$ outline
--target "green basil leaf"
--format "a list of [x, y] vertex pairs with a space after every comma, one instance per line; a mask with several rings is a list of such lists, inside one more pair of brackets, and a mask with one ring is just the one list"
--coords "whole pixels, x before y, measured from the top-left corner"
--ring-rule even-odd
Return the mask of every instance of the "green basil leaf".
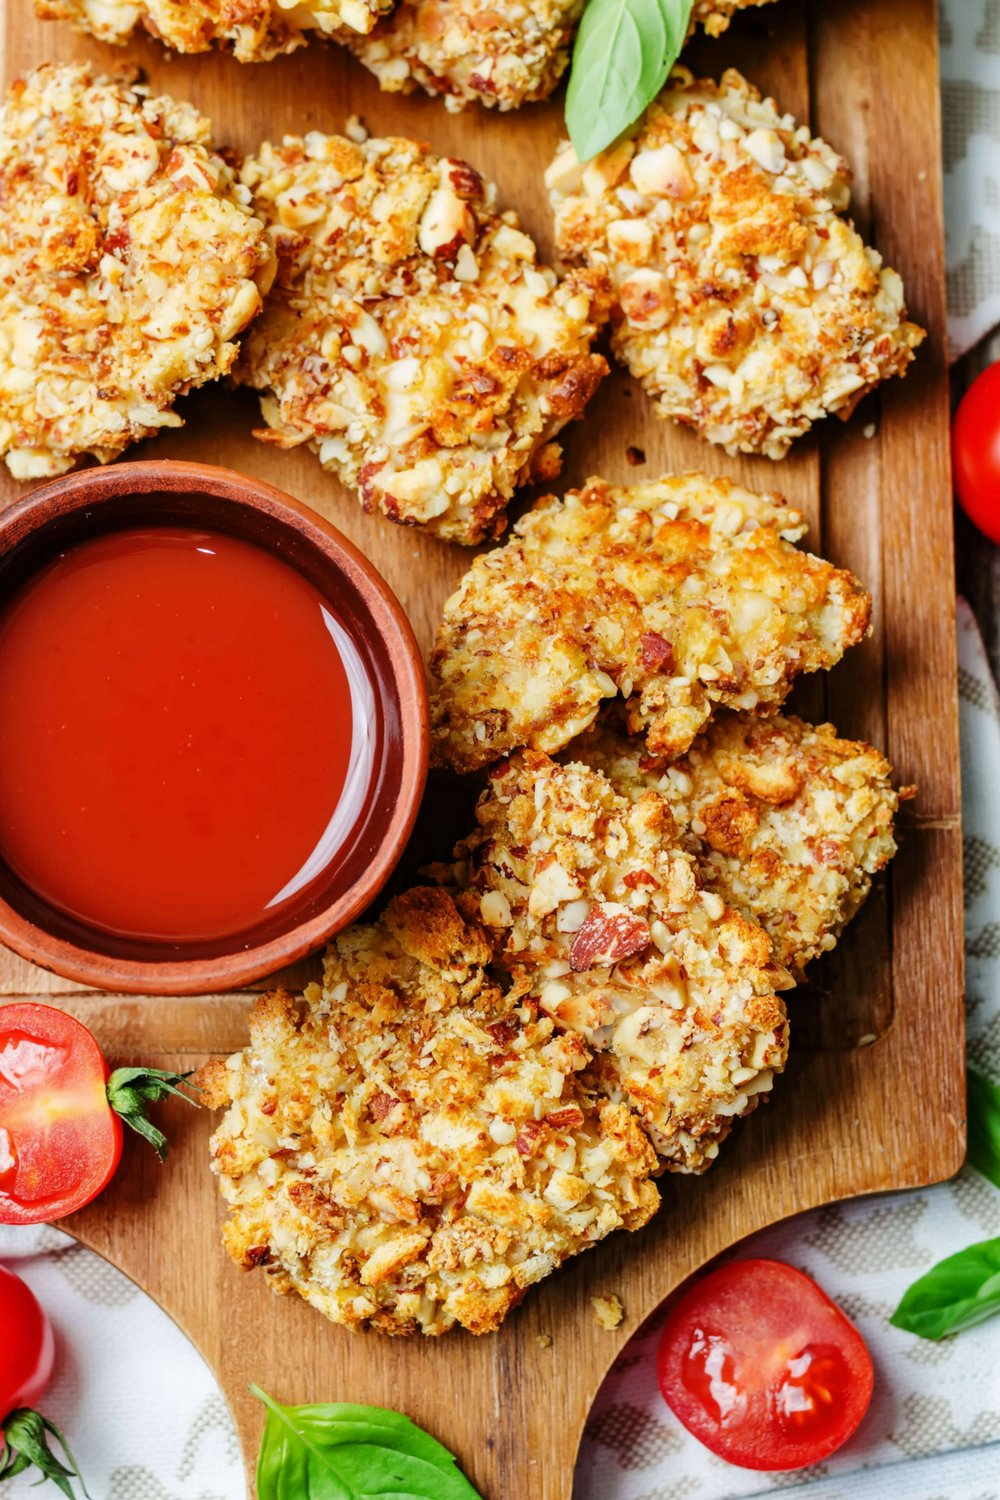
[[579, 161], [588, 161], [618, 138], [640, 115], [661, 90], [686, 38], [694, 0], [588, 0], [575, 41], [566, 102], [566, 124]]
[[968, 1072], [968, 1163], [1000, 1188], [1000, 1088], [971, 1067]]
[[364, 1500], [381, 1495], [396, 1500], [481, 1500], [447, 1449], [400, 1412], [348, 1402], [284, 1407], [253, 1384], [250, 1391], [266, 1405], [268, 1415], [258, 1459], [257, 1476], [258, 1500]]
[[908, 1288], [890, 1320], [893, 1325], [929, 1340], [936, 1340], [984, 1321], [1000, 1313], [1000, 1238], [977, 1243], [941, 1261]]

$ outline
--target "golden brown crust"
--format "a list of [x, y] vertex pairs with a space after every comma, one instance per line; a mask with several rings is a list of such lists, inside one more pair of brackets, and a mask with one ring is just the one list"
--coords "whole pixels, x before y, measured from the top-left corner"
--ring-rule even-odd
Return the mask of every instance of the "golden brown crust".
[[494, 192], [467, 163], [434, 157], [424, 146], [402, 139], [356, 141], [314, 134], [263, 148], [244, 165], [243, 178], [274, 239], [281, 265], [275, 289], [238, 366], [238, 379], [261, 391], [266, 428], [255, 435], [285, 448], [307, 442], [326, 466], [357, 490], [365, 508], [468, 544], [499, 533], [515, 487], [532, 477], [536, 460], [550, 474], [559, 452], [551, 440], [585, 405], [608, 366], [590, 346], [609, 309], [605, 273], [579, 270], [560, 282], [553, 271], [538, 264], [536, 249], [512, 213], [497, 213]]
[[604, 775], [578, 763], [559, 765], [543, 754], [525, 752], [496, 767], [476, 811], [478, 830], [458, 848], [455, 872], [463, 908], [489, 926], [516, 993], [526, 996], [597, 1052], [601, 1088], [636, 1111], [668, 1168], [685, 1172], [705, 1170], [737, 1116], [751, 1111], [783, 1066], [788, 1048], [785, 1010], [774, 990], [790, 985], [789, 975], [771, 959], [771, 945], [763, 930], [699, 885], [694, 860], [679, 848], [667, 800], [650, 790], [633, 803], [617, 793]]
[[791, 546], [806, 530], [801, 516], [777, 497], [756, 495], [729, 481], [688, 474], [630, 487], [617, 487], [597, 478], [562, 499], [546, 498], [520, 521], [506, 546], [477, 558], [446, 607], [431, 661], [433, 751], [436, 761], [467, 772], [523, 745], [555, 753], [591, 724], [604, 700], [624, 698], [633, 730], [647, 730], [650, 754], [681, 755], [718, 706], [754, 709], [781, 704], [798, 673], [829, 667], [869, 630], [870, 600], [852, 575]]
[[702, 24], [707, 35], [718, 36], [728, 28], [734, 14], [743, 9], [758, 7], [772, 2], [770, 0], [695, 0], [692, 15], [692, 28], [697, 24]]
[[811, 726], [794, 717], [722, 714], [694, 741], [686, 755], [668, 765], [648, 756], [642, 743], [625, 735], [616, 723], [604, 721], [579, 739], [567, 754], [604, 773], [620, 794], [637, 801], [652, 789], [666, 799], [676, 822], [681, 846], [693, 855], [702, 885], [764, 928], [773, 942], [775, 958], [800, 978], [807, 963], [831, 948], [868, 895], [873, 877], [897, 852], [892, 826], [901, 796], [891, 783], [891, 766], [873, 746], [839, 738], [833, 725]]
[[299, 48], [315, 33], [344, 37], [369, 31], [392, 5], [392, 0], [305, 0], [293, 6], [277, 0], [35, 0], [36, 13], [44, 19], [64, 19], [102, 41], [123, 44], [139, 29], [145, 30], [171, 49], [186, 53], [204, 52], [214, 45], [231, 46], [239, 61], [262, 61]]
[[250, 1046], [221, 1066], [228, 1112], [212, 1139], [213, 1166], [231, 1211], [223, 1237], [232, 1257], [246, 1269], [262, 1267], [274, 1291], [296, 1291], [335, 1322], [396, 1334], [439, 1334], [459, 1323], [476, 1334], [494, 1330], [531, 1284], [617, 1227], [636, 1228], [648, 1220], [660, 1200], [650, 1178], [657, 1164], [649, 1143], [624, 1104], [602, 1099], [583, 1074], [587, 1051], [557, 1036], [553, 1022], [529, 1001], [506, 997], [481, 966], [489, 947], [479, 923], [465, 920], [445, 891], [415, 890], [391, 902], [380, 923], [343, 932], [327, 953], [323, 986], [312, 986], [301, 1009], [285, 994], [262, 998], [251, 1016]]
[[16, 479], [62, 474], [86, 454], [108, 462], [132, 442], [182, 421], [173, 411], [174, 397], [227, 371], [236, 358], [238, 335], [257, 313], [273, 272], [273, 259], [262, 225], [247, 211], [249, 199], [224, 161], [211, 148], [209, 123], [188, 105], [94, 75], [88, 67], [44, 65], [9, 89], [0, 119], [0, 184], [4, 210], [0, 220], [0, 450]]
[[443, 97], [448, 109], [460, 109], [474, 100], [504, 111], [550, 95], [568, 64], [573, 33], [583, 7], [583, 0], [402, 0], [371, 34], [350, 39], [349, 46], [375, 75], [384, 91], [409, 91], [419, 86], [431, 94]]
[[678, 68], [632, 134], [583, 167], [568, 145], [561, 148], [547, 174], [561, 256], [609, 271], [617, 301], [613, 322], [612, 347], [656, 402], [656, 414], [681, 421], [729, 451], [761, 452], [778, 459], [818, 419], [834, 411], [846, 417], [866, 392], [890, 375], [904, 373], [925, 333], [906, 319], [902, 282], [843, 216], [850, 198], [848, 170], [843, 160], [732, 70], [717, 85]]

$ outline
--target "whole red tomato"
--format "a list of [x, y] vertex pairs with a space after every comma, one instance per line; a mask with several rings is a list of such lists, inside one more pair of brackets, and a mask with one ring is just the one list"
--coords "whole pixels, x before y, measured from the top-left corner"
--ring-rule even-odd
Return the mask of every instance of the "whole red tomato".
[[855, 1430], [867, 1410], [873, 1389], [873, 1367], [868, 1351], [856, 1327], [812, 1279], [790, 1266], [773, 1260], [751, 1259], [728, 1263], [693, 1282], [670, 1310], [659, 1347], [657, 1372], [662, 1396], [685, 1427], [714, 1453], [734, 1464], [754, 1470], [788, 1470], [816, 1464], [840, 1447]]
[[[24, 1280], [0, 1266], [0, 1476], [0, 1482], [34, 1464], [70, 1500], [74, 1500], [73, 1478], [79, 1479], [78, 1468], [60, 1431], [34, 1409], [52, 1374], [55, 1352], [53, 1333], [45, 1313]], [[52, 1435], [63, 1451], [61, 1459], [49, 1448], [48, 1435]]]
[[0, 1425], [6, 1415], [18, 1408], [34, 1406], [48, 1384], [54, 1364], [54, 1341], [51, 1327], [39, 1303], [25, 1282], [0, 1265], [0, 1324], [5, 1335], [0, 1342]]
[[995, 542], [1000, 543], [1000, 360], [981, 373], [966, 393], [959, 405], [952, 427], [952, 449], [954, 481], [959, 504], [976, 526]]

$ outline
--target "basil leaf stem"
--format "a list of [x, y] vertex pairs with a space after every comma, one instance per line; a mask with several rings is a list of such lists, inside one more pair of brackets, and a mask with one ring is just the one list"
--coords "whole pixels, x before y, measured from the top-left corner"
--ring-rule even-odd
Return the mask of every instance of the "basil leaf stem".
[[588, 161], [616, 140], [642, 113], [663, 87], [687, 36], [694, 0], [588, 0], [575, 41], [566, 102], [566, 124], [579, 161]]
[[393, 1500], [481, 1500], [448, 1450], [404, 1415], [389, 1409], [347, 1403], [283, 1406], [254, 1384], [249, 1390], [268, 1410], [257, 1466], [258, 1500], [360, 1500], [391, 1495]]

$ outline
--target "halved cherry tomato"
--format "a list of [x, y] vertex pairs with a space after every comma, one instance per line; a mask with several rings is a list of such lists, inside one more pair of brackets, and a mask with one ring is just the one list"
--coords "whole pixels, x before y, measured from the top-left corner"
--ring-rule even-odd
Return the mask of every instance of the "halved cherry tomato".
[[110, 1071], [94, 1038], [83, 1025], [62, 1011], [31, 1001], [0, 1006], [0, 1223], [27, 1224], [58, 1219], [86, 1205], [105, 1187], [119, 1164], [123, 1134], [121, 1121], [110, 1107], [105, 1090]]
[[686, 1428], [716, 1454], [734, 1464], [757, 1470], [788, 1470], [816, 1464], [840, 1447], [858, 1427], [869, 1405], [873, 1386], [872, 1361], [859, 1332], [832, 1300], [808, 1276], [778, 1261], [760, 1259], [731, 1262], [699, 1279], [681, 1295], [669, 1314], [658, 1351], [658, 1379], [663, 1398]]
[[958, 407], [952, 427], [952, 449], [954, 481], [959, 503], [975, 525], [995, 542], [1000, 543], [1000, 360], [982, 372], [969, 388]]

